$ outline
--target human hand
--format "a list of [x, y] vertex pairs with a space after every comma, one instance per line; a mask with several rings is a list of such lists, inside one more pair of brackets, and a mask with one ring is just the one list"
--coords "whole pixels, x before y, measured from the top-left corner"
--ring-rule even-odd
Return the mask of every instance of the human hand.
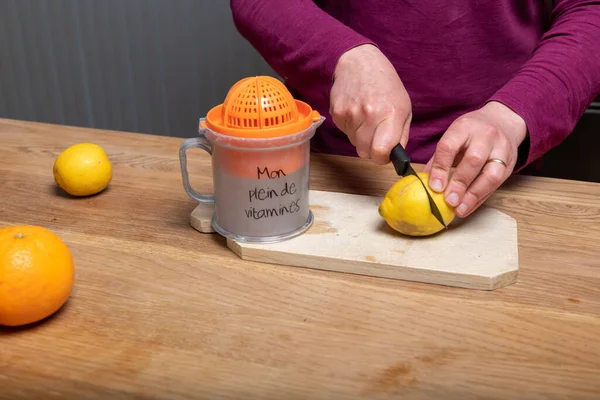
[[[455, 208], [456, 214], [460, 217], [466, 217], [479, 207], [512, 173], [517, 160], [518, 148], [527, 136], [527, 128], [524, 120], [509, 108], [501, 103], [491, 101], [480, 109], [463, 115], [451, 124], [438, 143], [435, 153], [423, 170], [430, 172], [429, 187], [436, 192], [444, 192], [446, 201]], [[450, 169], [456, 165], [455, 170], [450, 179]], [[495, 159], [503, 162], [491, 162]]]
[[347, 135], [351, 143], [356, 147], [358, 156], [362, 158], [370, 158], [377, 164], [382, 165], [389, 162], [389, 155], [394, 146], [401, 143], [405, 148], [409, 137], [409, 128], [412, 117], [411, 103], [407, 92], [391, 62], [373, 45], [360, 45], [343, 54], [337, 64], [330, 100], [330, 112], [337, 127]]

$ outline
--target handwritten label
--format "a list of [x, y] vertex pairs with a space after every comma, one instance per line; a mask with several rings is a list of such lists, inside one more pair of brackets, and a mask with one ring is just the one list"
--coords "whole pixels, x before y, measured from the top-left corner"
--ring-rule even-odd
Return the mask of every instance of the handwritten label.
[[[296, 195], [298, 191], [295, 182], [289, 182], [285, 180], [279, 184], [277, 181], [288, 176], [282, 169], [273, 170], [271, 171], [266, 167], [263, 168], [257, 167], [257, 178], [260, 180], [267, 180], [272, 182], [265, 186], [261, 187], [255, 187], [248, 191], [248, 199], [251, 205], [250, 207], [244, 210], [247, 218], [257, 220], [296, 213], [301, 210], [300, 203], [300, 197]], [[261, 205], [262, 202], [269, 203], [267, 207]], [[275, 202], [279, 204], [272, 204]]]
[[267, 167], [264, 167], [262, 171], [259, 166], [258, 168], [257, 166], [257, 176], [259, 180], [260, 178], [265, 176], [269, 179], [277, 179], [283, 176], [287, 176], [284, 171], [280, 169], [273, 171], [269, 171]]

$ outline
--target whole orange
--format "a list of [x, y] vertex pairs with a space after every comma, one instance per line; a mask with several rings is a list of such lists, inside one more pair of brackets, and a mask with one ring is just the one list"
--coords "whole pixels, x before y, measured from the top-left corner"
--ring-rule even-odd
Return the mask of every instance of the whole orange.
[[62, 307], [69, 297], [74, 283], [74, 260], [66, 244], [54, 233], [42, 227], [36, 226], [11, 226], [0, 230], [0, 325], [17, 326], [28, 324], [39, 321], [53, 314]]

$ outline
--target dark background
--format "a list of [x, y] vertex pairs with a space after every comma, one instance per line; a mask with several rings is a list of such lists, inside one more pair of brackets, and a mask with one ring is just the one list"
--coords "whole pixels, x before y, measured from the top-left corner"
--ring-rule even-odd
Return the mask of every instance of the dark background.
[[[276, 75], [234, 28], [227, 0], [0, 0], [0, 117], [181, 137], [190, 137], [196, 134], [197, 120], [213, 106], [221, 102], [232, 84], [243, 77], [260, 74]], [[571, 136], [543, 159], [541, 175], [600, 182], [600, 158], [594, 156], [600, 145], [600, 105], [590, 107]]]

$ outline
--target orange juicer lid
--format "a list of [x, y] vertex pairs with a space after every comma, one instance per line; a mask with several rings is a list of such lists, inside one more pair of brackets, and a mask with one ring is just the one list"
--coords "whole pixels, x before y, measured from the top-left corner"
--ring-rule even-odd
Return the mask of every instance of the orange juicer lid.
[[229, 91], [223, 103], [213, 108], [208, 112], [205, 121], [200, 125], [206, 127], [215, 132], [241, 138], [274, 138], [294, 134], [309, 128], [313, 122], [319, 121], [321, 116], [307, 104], [294, 98], [282, 82], [270, 76], [257, 76], [242, 79], [233, 85]]

